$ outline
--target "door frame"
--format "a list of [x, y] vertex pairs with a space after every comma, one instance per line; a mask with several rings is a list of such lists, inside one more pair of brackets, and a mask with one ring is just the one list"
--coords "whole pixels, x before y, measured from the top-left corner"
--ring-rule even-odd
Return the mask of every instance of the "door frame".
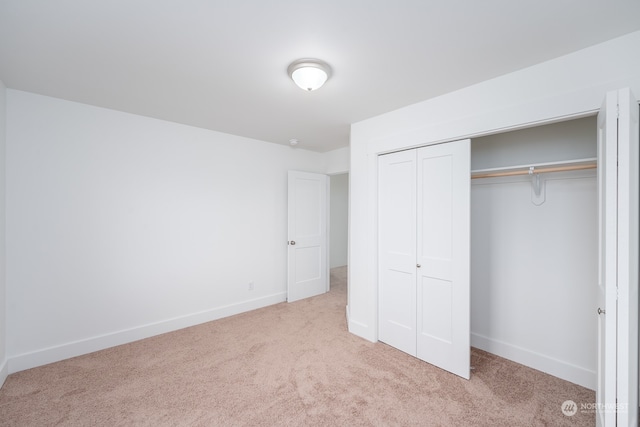
[[[640, 105], [628, 88], [617, 91], [617, 106], [627, 106], [631, 108], [618, 107], [618, 140], [629, 141], [629, 143], [622, 144], [618, 143], [618, 177], [617, 182], [618, 198], [617, 223], [618, 229], [617, 240], [618, 250], [617, 263], [617, 286], [618, 296], [626, 297], [625, 302], [618, 299], [617, 316], [617, 389], [616, 396], [618, 404], [629, 405], [635, 403], [634, 411], [628, 408], [617, 415], [617, 425], [638, 425], [639, 368], [638, 351], [638, 254], [639, 226], [638, 222], [639, 182], [639, 144], [632, 144], [640, 139]], [[620, 366], [624, 366], [625, 374], [620, 374]], [[620, 402], [620, 396], [625, 397], [625, 401]], [[636, 163], [632, 163], [629, 159], [635, 159]]]
[[349, 254], [348, 247], [348, 243], [349, 211], [349, 199], [350, 193], [349, 189], [350, 175], [348, 170], [344, 171], [338, 171], [325, 174], [329, 177], [328, 211], [328, 221], [327, 225], [328, 245], [328, 252], [327, 256], [329, 261], [328, 262], [329, 268], [331, 271], [331, 241], [332, 226], [331, 203], [332, 196], [331, 185], [332, 177], [337, 176], [346, 175], [348, 183], [347, 184], [347, 214], [346, 218], [347, 236], [347, 267]]
[[[617, 230], [618, 216], [618, 119], [617, 115], [618, 105], [618, 97], [608, 92], [597, 117], [597, 155], [598, 167], [597, 171], [598, 213], [598, 274], [596, 299], [597, 311], [597, 327], [596, 403], [596, 426], [616, 425], [616, 414], [609, 409], [615, 406], [617, 393], [616, 384], [612, 379], [617, 379], [616, 366], [617, 347], [606, 346], [607, 342], [617, 342], [617, 258], [618, 236]], [[603, 411], [602, 406], [609, 410]]]

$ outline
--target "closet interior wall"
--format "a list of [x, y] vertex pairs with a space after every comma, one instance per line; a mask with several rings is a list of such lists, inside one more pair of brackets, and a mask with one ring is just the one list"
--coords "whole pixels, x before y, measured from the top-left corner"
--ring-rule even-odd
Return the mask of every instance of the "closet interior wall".
[[[596, 169], [581, 171], [549, 173], [539, 176], [544, 182], [542, 203], [535, 204], [531, 176], [473, 179], [471, 187], [471, 345], [595, 390], [597, 365], [597, 333], [596, 298], [598, 263], [597, 181]], [[597, 156], [596, 117], [579, 119], [473, 139], [471, 143], [471, 170], [477, 170], [593, 158]]]

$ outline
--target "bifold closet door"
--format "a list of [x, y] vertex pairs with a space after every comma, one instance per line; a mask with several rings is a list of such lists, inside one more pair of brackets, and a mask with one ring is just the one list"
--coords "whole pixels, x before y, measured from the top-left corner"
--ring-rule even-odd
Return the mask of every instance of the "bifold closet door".
[[417, 216], [416, 205], [416, 149], [384, 155], [379, 157], [378, 184], [378, 201], [379, 291], [378, 333], [379, 340], [416, 357], [416, 220]]
[[638, 239], [639, 207], [639, 176], [640, 114], [638, 103], [628, 88], [607, 93], [604, 104], [598, 115], [598, 177], [599, 199], [599, 268], [598, 291], [598, 369], [596, 391], [596, 426], [638, 426], [638, 269], [639, 243]]
[[418, 163], [417, 167], [418, 189], [417, 216], [418, 220], [417, 233], [417, 340], [417, 357], [469, 380], [470, 366], [470, 140], [464, 140], [421, 148], [417, 151]]
[[444, 369], [468, 379], [470, 362], [469, 249], [470, 234], [469, 223], [470, 189], [470, 140], [464, 140], [380, 156], [378, 187], [379, 307], [379, 340]]

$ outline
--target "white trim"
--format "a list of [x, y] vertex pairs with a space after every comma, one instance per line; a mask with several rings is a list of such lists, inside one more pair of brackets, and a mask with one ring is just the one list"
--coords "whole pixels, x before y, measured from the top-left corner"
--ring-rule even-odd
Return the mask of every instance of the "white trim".
[[538, 370], [593, 390], [595, 390], [596, 384], [596, 372], [553, 358], [544, 355], [521, 347], [497, 340], [475, 333], [471, 333], [471, 344], [472, 346], [504, 358]]
[[325, 223], [325, 261], [325, 292], [330, 292], [330, 287], [331, 259], [330, 255], [331, 247], [331, 183], [329, 174], [325, 174], [325, 198], [326, 202]]
[[0, 388], [3, 386], [7, 378], [9, 373], [8, 370], [8, 362], [5, 358], [0, 366]]
[[286, 301], [286, 292], [279, 293], [217, 308], [174, 318], [138, 327], [73, 342], [11, 357], [8, 360], [8, 372], [13, 373], [70, 358], [166, 333], [231, 316]]
[[368, 338], [370, 334], [369, 327], [365, 324], [354, 320], [348, 319], [348, 328], [349, 332], [369, 341], [373, 342], [377, 342], [377, 338], [375, 341]]

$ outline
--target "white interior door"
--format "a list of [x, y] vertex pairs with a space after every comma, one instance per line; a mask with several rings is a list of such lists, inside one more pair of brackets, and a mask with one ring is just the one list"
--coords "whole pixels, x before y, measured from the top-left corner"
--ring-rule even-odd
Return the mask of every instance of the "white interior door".
[[378, 286], [379, 310], [378, 314], [379, 340], [416, 357], [416, 173], [416, 150], [409, 150], [380, 156], [378, 160], [379, 183], [378, 188], [378, 237], [379, 257]]
[[417, 356], [421, 359], [467, 379], [470, 377], [470, 140], [465, 140], [420, 148], [417, 153], [418, 198], [417, 207], [417, 272]]
[[287, 300], [291, 302], [323, 293], [329, 291], [328, 256], [328, 235], [327, 230], [329, 181], [327, 175], [294, 171], [289, 171], [288, 176], [288, 275]]
[[596, 391], [597, 409], [596, 424], [600, 426], [636, 426], [638, 422], [638, 200], [639, 135], [638, 106], [629, 89], [608, 93], [598, 117], [599, 242], [598, 321], [598, 378]]

